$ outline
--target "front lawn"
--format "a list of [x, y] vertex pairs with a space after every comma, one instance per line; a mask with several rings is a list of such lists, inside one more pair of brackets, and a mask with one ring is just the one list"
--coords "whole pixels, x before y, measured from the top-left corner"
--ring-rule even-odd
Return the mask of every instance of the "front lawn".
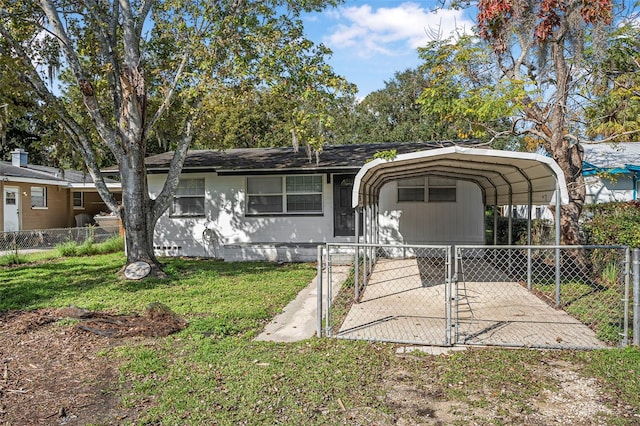
[[[604, 424], [638, 424], [640, 409], [640, 352], [634, 349], [585, 352], [488, 349], [474, 349], [446, 356], [396, 355], [397, 345], [314, 338], [294, 343], [257, 342], [253, 340], [267, 322], [315, 276], [313, 264], [232, 263], [195, 259], [164, 259], [168, 280], [121, 281], [116, 274], [125, 260], [121, 253], [105, 255], [56, 259], [0, 268], [0, 311], [72, 306], [118, 313], [142, 312], [148, 303], [162, 302], [191, 323], [185, 330], [165, 338], [130, 339], [100, 354], [119, 369], [119, 405], [137, 412], [135, 418], [113, 419], [113, 423], [183, 425], [346, 424], [350, 425], [439, 424], [549, 424], [568, 419], [564, 424], [587, 424], [597, 418]], [[72, 327], [72, 322], [57, 323], [56, 330]], [[585, 406], [584, 417], [579, 416], [580, 407]]]

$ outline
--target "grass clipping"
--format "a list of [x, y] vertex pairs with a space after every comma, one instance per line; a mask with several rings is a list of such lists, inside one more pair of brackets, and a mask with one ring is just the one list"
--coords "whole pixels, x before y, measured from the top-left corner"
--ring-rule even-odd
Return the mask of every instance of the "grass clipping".
[[136, 313], [127, 315], [116, 315], [103, 312], [95, 312], [76, 307], [71, 307], [61, 310], [64, 317], [81, 320], [75, 325], [76, 329], [112, 338], [118, 338], [135, 336], [158, 337], [165, 337], [183, 329], [188, 325], [187, 321], [176, 314], [168, 307], [162, 303], [154, 302], [146, 307], [144, 315], [140, 315]]

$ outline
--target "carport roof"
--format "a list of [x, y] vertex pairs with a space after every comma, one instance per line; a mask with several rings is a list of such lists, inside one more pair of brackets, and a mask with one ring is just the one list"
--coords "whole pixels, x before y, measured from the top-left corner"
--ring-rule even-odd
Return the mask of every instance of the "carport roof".
[[555, 201], [554, 196], [557, 181], [563, 205], [568, 202], [568, 195], [563, 172], [553, 159], [538, 154], [473, 148], [456, 146], [402, 154], [391, 160], [377, 159], [366, 164], [359, 171], [355, 179], [352, 200], [353, 207], [368, 205], [374, 203], [383, 185], [390, 181], [427, 175], [463, 180], [475, 183], [481, 188], [485, 205], [528, 205], [531, 193], [531, 204], [536, 205], [548, 205]]

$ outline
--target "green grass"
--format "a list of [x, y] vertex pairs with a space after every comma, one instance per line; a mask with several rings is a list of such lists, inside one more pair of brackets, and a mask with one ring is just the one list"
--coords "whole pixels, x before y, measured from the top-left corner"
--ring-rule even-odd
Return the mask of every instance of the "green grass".
[[[580, 281], [566, 281], [560, 284], [561, 308], [569, 314], [592, 328], [596, 332], [597, 338], [607, 343], [615, 344], [619, 342], [623, 323], [622, 296], [621, 289], [617, 286], [605, 286], [585, 283]], [[554, 282], [545, 284], [534, 284], [534, 288], [547, 296], [549, 300], [555, 300], [556, 288]]]
[[[186, 259], [163, 259], [169, 278], [164, 280], [122, 281], [116, 275], [125, 261], [122, 252], [104, 255], [63, 258], [28, 264], [0, 267], [0, 310], [73, 306], [117, 312], [141, 312], [148, 303], [160, 301], [191, 322], [188, 328], [167, 338], [132, 340], [128, 345], [105, 352], [120, 369], [122, 406], [143, 408], [136, 424], [176, 425], [297, 424], [314, 425], [339, 424], [392, 424], [392, 419], [400, 417], [421, 421], [389, 398], [389, 392], [409, 387], [418, 400], [417, 411], [427, 411], [433, 402], [449, 401], [459, 408], [451, 409], [468, 417], [450, 424], [514, 424], [537, 409], [531, 401], [561, 386], [552, 375], [539, 373], [557, 363], [569, 364], [581, 375], [596, 377], [611, 401], [622, 401], [640, 413], [640, 352], [636, 349], [594, 351], [590, 352], [487, 349], [473, 349], [444, 357], [417, 355], [397, 357], [394, 345], [318, 338], [288, 344], [252, 341], [268, 319], [280, 311], [315, 274], [315, 267], [304, 264], [280, 265], [269, 263], [228, 263], [212, 260]], [[609, 424], [633, 424], [634, 419], [609, 419]], [[72, 322], [62, 321], [59, 327], [72, 327]]]

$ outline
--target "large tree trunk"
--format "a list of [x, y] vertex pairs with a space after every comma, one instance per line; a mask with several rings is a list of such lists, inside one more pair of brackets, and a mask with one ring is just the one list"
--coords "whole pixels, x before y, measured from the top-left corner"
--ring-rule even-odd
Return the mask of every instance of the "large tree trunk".
[[157, 219], [153, 214], [152, 201], [149, 197], [146, 178], [146, 170], [144, 166], [144, 151], [136, 149], [121, 158], [121, 163], [125, 167], [121, 167], [122, 193], [122, 208], [120, 213], [125, 231], [127, 265], [137, 261], [143, 261], [149, 263], [157, 274], [161, 269], [153, 250], [153, 232]]
[[566, 136], [567, 126], [567, 104], [571, 75], [571, 71], [567, 64], [564, 49], [564, 36], [567, 30], [565, 22], [558, 30], [555, 36], [555, 41], [550, 45], [556, 80], [556, 96], [551, 115], [551, 130], [549, 151], [564, 173], [569, 198], [569, 202], [566, 206], [562, 206], [560, 220], [563, 244], [568, 245], [581, 245], [581, 241], [579, 225], [579, 218], [585, 201], [585, 187], [582, 172], [583, 151], [579, 144], [571, 144]]

